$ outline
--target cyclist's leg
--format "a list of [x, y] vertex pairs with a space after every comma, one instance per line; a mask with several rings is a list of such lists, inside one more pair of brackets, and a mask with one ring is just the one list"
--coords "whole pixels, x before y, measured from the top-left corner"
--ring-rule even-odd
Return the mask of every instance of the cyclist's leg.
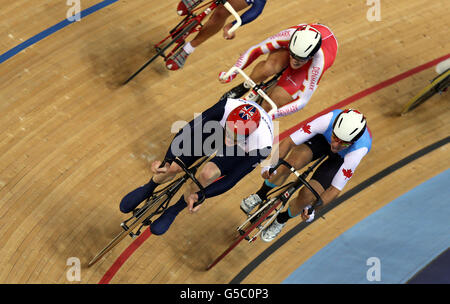
[[[294, 217], [300, 214], [306, 206], [311, 205], [316, 199], [315, 195], [307, 188], [303, 187], [299, 192], [297, 196], [293, 200], [289, 202], [287, 212], [290, 218]], [[313, 179], [308, 182], [314, 190], [320, 195], [324, 192], [324, 188], [321, 183]]]
[[[219, 5], [214, 11], [208, 20], [193, 40], [190, 42], [192, 47], [195, 48], [197, 47], [214, 35], [222, 29], [227, 19], [230, 15], [229, 11], [222, 5]], [[237, 12], [249, 7], [245, 0], [228, 0], [228, 1], [234, 9]]]
[[[167, 172], [159, 173], [154, 174], [148, 183], [130, 192], [121, 199], [120, 206], [121, 212], [126, 213], [130, 212], [136, 208], [140, 203], [150, 197], [154, 191], [159, 185], [167, 182], [173, 179], [176, 175], [182, 171], [181, 167], [172, 160], [177, 157], [189, 168], [195, 161], [202, 156], [195, 156], [193, 144], [187, 150], [183, 150], [183, 146], [173, 146], [173, 142], [182, 143], [187, 141], [194, 142], [193, 135], [194, 132], [189, 132], [183, 133], [184, 127], [174, 138], [165, 155], [164, 160], [169, 164], [166, 164]], [[151, 167], [158, 167], [162, 162], [154, 162]], [[190, 121], [189, 126], [193, 123]], [[182, 138], [185, 140], [178, 140]]]
[[[279, 108], [284, 106], [290, 103], [298, 98], [298, 92], [304, 90], [300, 88], [303, 84], [303, 80], [307, 77], [308, 69], [306, 65], [298, 69], [294, 69], [290, 66], [284, 71], [276, 85], [273, 89], [269, 94], [269, 96], [276, 104]], [[263, 102], [262, 107], [269, 110], [272, 108], [267, 102]]]
[[[253, 69], [249, 77], [256, 83], [259, 83], [283, 70], [283, 69], [289, 62], [289, 55], [288, 51], [281, 49], [270, 52], [267, 58], [268, 59], [258, 62]], [[240, 98], [248, 92], [250, 88], [245, 81], [230, 90], [223, 95], [232, 98]], [[267, 111], [272, 107], [266, 102], [262, 104], [263, 108]]]
[[[266, 242], [269, 242], [276, 238], [288, 220], [301, 214], [306, 206], [313, 204], [316, 200], [315, 196], [308, 188], [303, 187], [300, 191], [297, 197], [290, 201], [288, 207], [287, 211], [281, 212], [271, 224], [271, 225], [262, 231], [261, 235], [261, 239]], [[330, 187], [333, 178], [337, 171], [343, 163], [343, 159], [337, 154], [331, 156], [319, 166], [309, 182], [310, 186], [320, 195], [322, 195], [326, 189]]]
[[[309, 146], [305, 144], [301, 144], [301, 145], [294, 147], [285, 160], [297, 170], [301, 169], [306, 165], [313, 160], [313, 152]], [[272, 176], [269, 180], [270, 183], [277, 185], [282, 185], [286, 180], [290, 174], [290, 169], [282, 165], [277, 169], [277, 173]]]
[[[217, 193], [212, 196], [218, 195], [229, 189], [237, 183], [237, 182], [254, 169], [254, 167], [248, 165], [249, 163], [253, 163], [253, 161], [248, 161], [247, 165], [239, 166], [243, 160], [243, 156], [239, 156], [239, 154], [226, 155], [228, 151], [224, 155], [212, 158], [202, 169], [199, 173], [198, 180], [205, 188], [217, 180], [220, 176], [224, 175], [227, 180], [224, 185], [220, 186]], [[153, 234], [160, 235], [166, 232], [177, 216], [181, 211], [187, 207], [187, 202], [186, 202], [191, 194], [198, 192], [198, 186], [193, 184], [179, 200], [177, 203], [167, 209], [151, 226], [151, 230]]]
[[[344, 160], [339, 155], [333, 153], [317, 168], [310, 180], [309, 183], [314, 190], [320, 195], [327, 189], [331, 186], [332, 181], [342, 164]], [[289, 202], [289, 206], [287, 211], [285, 215], [287, 215], [286, 220], [292, 217], [299, 215], [306, 206], [310, 205], [318, 199], [314, 195], [308, 188], [304, 187], [299, 191], [298, 196], [293, 200]], [[282, 218], [284, 216], [280, 214]]]
[[[166, 63], [166, 67], [170, 70], [177, 70], [183, 67], [186, 61], [188, 56], [194, 52], [196, 47], [197, 47], [219, 31], [224, 25], [227, 18], [230, 14], [226, 8], [222, 5], [219, 5], [214, 11], [211, 16], [205, 24], [200, 30], [196, 36], [193, 40], [187, 43], [174, 54], [167, 59]], [[228, 2], [232, 5], [235, 10], [238, 11], [248, 7], [247, 3], [243, 0], [229, 0]]]
[[283, 49], [281, 49], [270, 52], [266, 60], [261, 61], [256, 64], [251, 73], [249, 77], [255, 82], [261, 82], [269, 77], [274, 75], [282, 70], [286, 66], [289, 64], [289, 54], [287, 50]]
[[[175, 219], [180, 212], [188, 206], [187, 201], [190, 195], [200, 191], [197, 185], [191, 181], [187, 188], [185, 192], [175, 204], [166, 209], [162, 215], [151, 224], [150, 229], [152, 233], [156, 235], [160, 235], [164, 234], [168, 230]], [[203, 187], [206, 187], [219, 177], [220, 177], [221, 173], [218, 167], [212, 162], [207, 162], [204, 166], [199, 173], [197, 179]]]
[[[278, 84], [273, 89], [268, 95], [277, 106], [279, 108], [293, 101], [294, 100], [290, 94], [282, 87], [281, 88]], [[267, 112], [271, 110], [273, 108], [272, 107], [269, 103], [264, 100], [263, 101], [261, 105]]]
[[[213, 162], [209, 161], [202, 168], [197, 177], [197, 179], [199, 182], [203, 187], [207, 187], [221, 176], [221, 171], [219, 167]], [[190, 181], [184, 194], [184, 199], [187, 200], [187, 199], [190, 195], [199, 191], [200, 190], [198, 186], [192, 181]]]
[[[315, 136], [305, 143], [295, 147], [292, 150], [285, 159], [291, 165], [297, 170], [302, 168], [310, 162], [319, 158], [330, 150], [329, 145], [325, 138], [321, 135]], [[283, 184], [286, 180], [290, 174], [290, 170], [285, 166], [281, 165], [277, 170], [277, 173], [269, 179], [264, 181], [263, 185], [261, 187], [256, 193], [263, 201], [266, 197], [268, 192], [274, 188]]]

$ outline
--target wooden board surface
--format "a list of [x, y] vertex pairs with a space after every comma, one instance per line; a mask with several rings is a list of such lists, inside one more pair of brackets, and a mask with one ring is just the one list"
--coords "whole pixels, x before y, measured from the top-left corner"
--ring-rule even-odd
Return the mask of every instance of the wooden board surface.
[[[181, 71], [169, 72], [159, 58], [126, 87], [118, 86], [151, 56], [153, 44], [163, 38], [179, 19], [175, 12], [177, 1], [134, 1], [119, 1], [60, 30], [0, 64], [0, 283], [67, 283], [67, 258], [78, 257], [83, 264], [81, 283], [98, 283], [115, 260], [132, 241], [127, 239], [95, 266], [88, 269], [84, 265], [120, 230], [119, 223], [126, 218], [117, 207], [123, 195], [150, 179], [150, 163], [164, 155], [173, 136], [170, 131], [174, 121], [189, 121], [198, 113], [215, 103], [222, 94], [239, 81], [224, 85], [217, 81], [218, 72], [226, 71], [247, 48], [288, 27], [302, 22], [320, 22], [330, 27], [338, 38], [339, 48], [335, 64], [325, 74], [317, 91], [303, 110], [280, 120], [280, 132], [348, 97], [402, 73], [449, 53], [450, 43], [448, 36], [450, 5], [446, 0], [381, 0], [381, 21], [369, 22], [366, 17], [369, 8], [364, 1], [339, 0], [297, 1], [269, 0], [260, 18], [238, 30], [236, 39], [226, 42], [219, 33], [197, 49]], [[262, 181], [256, 169], [226, 194], [208, 200], [197, 214], [182, 213], [167, 233], [163, 237], [152, 236], [133, 254], [114, 277], [110, 283], [227, 283], [268, 245], [258, 241], [252, 245], [242, 243], [224, 260], [207, 273], [203, 269], [228, 246], [234, 230], [245, 218], [239, 208], [240, 200], [258, 189]], [[435, 76], [434, 68], [429, 68], [358, 100], [350, 106], [364, 112], [373, 135], [373, 147], [343, 191], [346, 191], [401, 159], [449, 135], [449, 94], [435, 96], [423, 106], [402, 118], [398, 115], [403, 105]], [[326, 220], [319, 219], [280, 249], [246, 278], [243, 283], [279, 283], [309, 257], [357, 222], [417, 185], [450, 167], [447, 145], [395, 172], [329, 213]], [[63, 1], [2, 1], [0, 5], [0, 54], [65, 19], [68, 8]], [[82, 10], [100, 1], [82, 0]]]

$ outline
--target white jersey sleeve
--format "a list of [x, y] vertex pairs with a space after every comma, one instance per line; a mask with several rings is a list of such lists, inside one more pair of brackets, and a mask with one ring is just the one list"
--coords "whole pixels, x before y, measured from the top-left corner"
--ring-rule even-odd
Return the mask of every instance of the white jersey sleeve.
[[313, 59], [312, 63], [308, 70], [307, 77], [303, 81], [302, 88], [292, 95], [293, 101], [279, 108], [272, 118], [276, 119], [294, 113], [302, 109], [309, 101], [318, 86], [318, 83], [324, 71], [325, 67], [324, 52], [320, 49], [316, 54]]
[[331, 112], [317, 118], [310, 122], [301, 126], [297, 131], [293, 132], [290, 136], [293, 142], [297, 145], [302, 144], [318, 134], [322, 134], [326, 131], [331, 120], [333, 116], [333, 112]]
[[234, 66], [244, 70], [248, 66], [261, 55], [266, 54], [270, 52], [284, 47], [284, 48], [288, 47], [289, 42], [292, 35], [295, 29], [289, 28], [278, 33], [251, 47], [244, 53], [240, 56]]
[[356, 168], [359, 164], [362, 159], [368, 152], [367, 147], [363, 147], [345, 155], [343, 164], [341, 166], [338, 171], [335, 175], [332, 181], [331, 185], [341, 191], [353, 175]]

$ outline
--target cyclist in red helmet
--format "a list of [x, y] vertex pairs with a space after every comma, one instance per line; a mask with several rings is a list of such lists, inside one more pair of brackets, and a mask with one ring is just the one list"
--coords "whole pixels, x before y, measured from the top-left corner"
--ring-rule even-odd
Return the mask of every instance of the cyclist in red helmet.
[[177, 156], [188, 168], [203, 156], [212, 156], [210, 160], [204, 164], [196, 177], [205, 189], [202, 194], [195, 184], [190, 185], [187, 190], [177, 203], [166, 209], [164, 213], [151, 224], [150, 228], [153, 234], [159, 235], [165, 233], [180, 211], [188, 207], [190, 212], [196, 212], [200, 206], [193, 208], [194, 203], [199, 200], [199, 194], [207, 198], [219, 195], [227, 191], [251, 171], [269, 155], [273, 144], [274, 136], [272, 120], [266, 111], [257, 104], [239, 99], [230, 99], [222, 98], [219, 102], [185, 125], [175, 136], [164, 158], [165, 165], [161, 167], [162, 161], [156, 161], [152, 163], [151, 169], [154, 174], [149, 182], [127, 194], [120, 203], [120, 210], [125, 213], [132, 211], [143, 201], [150, 197], [157, 186], [173, 179], [182, 169], [173, 161]]

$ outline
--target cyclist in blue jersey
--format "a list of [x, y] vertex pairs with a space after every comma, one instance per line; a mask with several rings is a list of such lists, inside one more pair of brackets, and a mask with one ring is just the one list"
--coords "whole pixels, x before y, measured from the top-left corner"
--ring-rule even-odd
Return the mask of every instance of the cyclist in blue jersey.
[[[219, 5], [214, 11], [211, 16], [193, 40], [187, 43], [174, 54], [166, 60], [166, 67], [170, 70], [177, 70], [183, 67], [188, 56], [193, 53], [196, 48], [218, 32], [223, 28], [223, 37], [226, 39], [232, 39], [236, 36], [233, 32], [230, 36], [227, 31], [233, 26], [236, 21], [231, 22], [225, 25], [227, 19], [230, 15], [229, 11], [222, 5]], [[266, 3], [266, 0], [227, 0], [236, 12], [249, 8], [241, 15], [242, 25], [249, 23], [255, 19], [261, 14]], [[190, 10], [204, 0], [181, 0], [177, 9], [178, 14], [182, 16], [187, 14]]]
[[[297, 170], [302, 168], [312, 161], [317, 159], [324, 155], [328, 155], [327, 159], [318, 166], [309, 182], [311, 186], [320, 196], [323, 202], [322, 208], [336, 198], [353, 175], [360, 162], [370, 150], [372, 145], [372, 138], [364, 115], [356, 110], [348, 109], [346, 110], [334, 110], [302, 126], [288, 137], [282, 140], [274, 153], [278, 157], [284, 159]], [[287, 211], [280, 213], [277, 217], [261, 234], [261, 239], [266, 242], [272, 241], [281, 231], [288, 220], [298, 215], [307, 222], [314, 220], [314, 208], [310, 215], [309, 210], [316, 198], [308, 188], [302, 188], [297, 197], [289, 202]], [[262, 176], [265, 180], [259, 190], [242, 201], [241, 208], [244, 212], [249, 213], [267, 197], [267, 193], [278, 185], [283, 184], [289, 175], [290, 171], [287, 167], [281, 166], [272, 174], [269, 173], [270, 165], [262, 170]], [[272, 167], [276, 165], [271, 160]]]

